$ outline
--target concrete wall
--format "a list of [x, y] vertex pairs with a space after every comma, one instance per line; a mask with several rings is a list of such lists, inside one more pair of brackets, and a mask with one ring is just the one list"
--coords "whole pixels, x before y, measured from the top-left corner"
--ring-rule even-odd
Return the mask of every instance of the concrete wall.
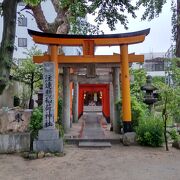
[[9, 134], [0, 134], [0, 153], [10, 153], [19, 152], [30, 151], [30, 133], [11, 133]]

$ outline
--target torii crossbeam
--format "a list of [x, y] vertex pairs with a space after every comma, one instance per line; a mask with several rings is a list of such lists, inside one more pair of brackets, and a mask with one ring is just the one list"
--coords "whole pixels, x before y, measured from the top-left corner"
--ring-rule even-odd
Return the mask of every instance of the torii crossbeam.
[[[129, 66], [128, 62], [144, 62], [144, 56], [142, 55], [128, 54], [128, 45], [139, 43], [143, 42], [150, 31], [150, 29], [145, 29], [145, 30], [129, 33], [118, 34], [102, 35], [68, 35], [44, 33], [30, 30], [27, 31], [32, 37], [35, 43], [44, 44], [49, 45], [50, 49], [50, 54], [46, 54], [43, 56], [34, 56], [34, 63], [42, 63], [46, 61], [50, 61], [54, 62], [55, 66], [55, 91], [56, 96], [55, 101], [55, 120], [57, 120], [57, 116], [58, 84], [58, 64], [67, 63], [119, 63], [121, 67], [121, 81], [122, 103], [122, 110], [123, 118], [122, 116], [124, 127], [124, 132], [128, 132], [131, 131], [131, 104], [130, 95]], [[83, 46], [83, 56], [70, 56], [58, 55], [58, 46]], [[95, 46], [120, 46], [120, 55], [116, 54], [110, 56], [102, 55], [97, 56], [94, 53]]]

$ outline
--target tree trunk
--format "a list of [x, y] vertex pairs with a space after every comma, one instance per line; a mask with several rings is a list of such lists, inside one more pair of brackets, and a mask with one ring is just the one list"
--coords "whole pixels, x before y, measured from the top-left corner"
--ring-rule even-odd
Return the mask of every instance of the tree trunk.
[[168, 118], [167, 109], [167, 105], [168, 99], [166, 94], [164, 105], [164, 107], [163, 111], [162, 116], [164, 123], [164, 136], [166, 148], [166, 151], [169, 151], [168, 145], [167, 132], [167, 122]]
[[30, 96], [29, 105], [29, 109], [33, 109], [34, 102], [33, 101], [32, 97], [33, 97], [34, 83], [34, 74], [33, 72], [31, 78], [30, 91]]
[[3, 30], [2, 39], [0, 47], [0, 93], [1, 95], [6, 86], [9, 80], [10, 70], [12, 62], [14, 47], [15, 38], [16, 24], [16, 17], [17, 3], [20, 1], [18, 0], [4, 0], [2, 4], [3, 16]]
[[177, 0], [177, 30], [176, 45], [176, 56], [179, 57], [180, 57], [180, 0]]

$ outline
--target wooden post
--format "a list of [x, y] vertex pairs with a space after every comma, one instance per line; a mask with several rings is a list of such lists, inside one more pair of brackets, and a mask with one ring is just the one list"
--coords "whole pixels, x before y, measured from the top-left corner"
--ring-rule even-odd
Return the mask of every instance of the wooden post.
[[55, 102], [54, 118], [56, 123], [58, 119], [58, 71], [59, 73], [58, 68], [58, 46], [54, 45], [53, 45], [51, 46], [50, 47], [50, 51], [51, 61], [53, 61], [55, 65], [55, 86], [54, 84], [55, 88], [55, 98], [54, 100]]
[[122, 98], [122, 110], [123, 120], [124, 132], [130, 132], [132, 131], [131, 124], [131, 107], [130, 90], [130, 81], [129, 70], [128, 53], [128, 45], [122, 45], [120, 46], [121, 56], [121, 76]]

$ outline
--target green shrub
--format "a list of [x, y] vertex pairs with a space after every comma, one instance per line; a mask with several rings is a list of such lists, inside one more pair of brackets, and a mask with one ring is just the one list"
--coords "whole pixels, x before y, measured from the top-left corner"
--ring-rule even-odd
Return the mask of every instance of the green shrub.
[[62, 98], [59, 98], [58, 101], [58, 124], [61, 125], [62, 125]]
[[63, 138], [64, 136], [64, 129], [62, 123], [62, 105], [63, 101], [62, 103], [62, 98], [59, 98], [58, 101], [58, 121], [56, 125], [56, 127], [59, 131], [59, 136]]
[[64, 129], [62, 125], [58, 123], [56, 123], [56, 127], [59, 131], [59, 137], [63, 138], [64, 136]]
[[143, 120], [139, 121], [139, 125], [136, 128], [137, 137], [137, 141], [142, 145], [147, 146], [158, 147], [162, 146], [162, 145], [164, 141], [163, 131], [164, 131], [163, 123], [159, 118], [151, 116], [147, 116], [149, 117], [145, 117]]
[[174, 129], [172, 129], [169, 133], [171, 138], [174, 142], [178, 142], [180, 140], [180, 136], [176, 130]]
[[43, 124], [42, 126], [43, 116], [43, 108], [41, 107], [36, 107], [38, 108], [34, 108], [32, 114], [29, 127], [31, 134], [31, 136], [32, 140], [36, 138], [37, 138], [38, 134], [38, 132], [41, 128], [42, 130]]
[[134, 131], [135, 129], [138, 125], [138, 122], [145, 117], [145, 113], [146, 114], [148, 110], [147, 111], [147, 107], [143, 102], [139, 101], [138, 100], [135, 96], [132, 96], [131, 98], [132, 114], [132, 127]]
[[[42, 106], [40, 107], [34, 108], [32, 114], [29, 127], [31, 135], [32, 142], [35, 138], [37, 138], [38, 134], [38, 132], [41, 128], [42, 130], [43, 124], [43, 110]], [[62, 100], [63, 99], [59, 98], [58, 103], [58, 121], [56, 127], [59, 131], [60, 137], [63, 137], [64, 135], [64, 131], [62, 125]]]
[[[138, 100], [135, 96], [131, 96], [131, 101], [132, 117], [132, 127], [134, 131], [137, 126], [138, 126], [138, 122], [142, 119], [144, 118], [145, 114], [149, 113], [148, 112], [147, 105], [142, 102], [143, 101]], [[115, 104], [115, 105], [117, 109], [119, 114], [120, 114], [119, 125], [121, 128], [122, 126], [122, 100], [118, 100]]]

